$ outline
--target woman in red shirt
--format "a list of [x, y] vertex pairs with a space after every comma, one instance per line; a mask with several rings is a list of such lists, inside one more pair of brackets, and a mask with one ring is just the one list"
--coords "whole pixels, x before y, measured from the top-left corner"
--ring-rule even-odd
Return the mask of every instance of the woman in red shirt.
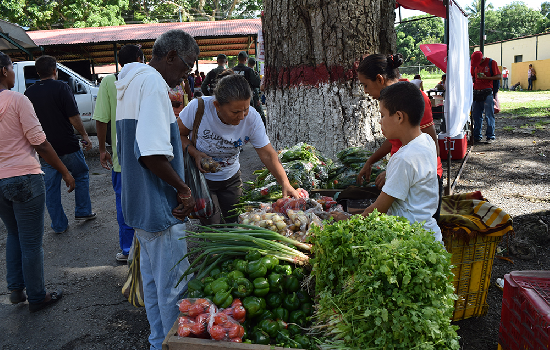
[[[403, 63], [403, 58], [401, 54], [389, 55], [377, 54], [373, 54], [364, 58], [359, 65], [358, 70], [358, 76], [359, 80], [363, 85], [366, 93], [378, 100], [381, 90], [399, 81], [399, 71], [398, 67]], [[421, 131], [430, 135], [435, 143], [438, 157], [437, 162], [437, 172], [439, 184], [439, 205], [434, 217], [437, 221], [439, 218], [443, 185], [442, 178], [443, 170], [440, 158], [437, 137], [432, 115], [431, 106], [428, 96], [422, 91], [424, 99], [425, 105], [424, 115], [420, 125]], [[362, 183], [364, 179], [369, 179], [371, 173], [372, 165], [384, 157], [389, 153], [392, 155], [402, 146], [400, 140], [387, 140], [369, 158], [360, 172], [357, 179], [358, 183]], [[375, 182], [378, 188], [382, 188], [385, 182], [386, 175], [383, 171], [377, 178]]]

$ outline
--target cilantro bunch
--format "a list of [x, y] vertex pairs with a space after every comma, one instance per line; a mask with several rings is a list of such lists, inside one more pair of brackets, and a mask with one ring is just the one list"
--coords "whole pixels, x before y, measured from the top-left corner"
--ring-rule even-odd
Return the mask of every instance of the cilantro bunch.
[[367, 217], [356, 215], [347, 220], [315, 229], [312, 239], [314, 256], [312, 273], [316, 280], [316, 293], [319, 297], [317, 315], [317, 321], [324, 334], [322, 349], [459, 349], [457, 327], [450, 324], [455, 299], [449, 254], [441, 243], [435, 241], [432, 233], [425, 230], [417, 223], [412, 225], [404, 218], [375, 213]]

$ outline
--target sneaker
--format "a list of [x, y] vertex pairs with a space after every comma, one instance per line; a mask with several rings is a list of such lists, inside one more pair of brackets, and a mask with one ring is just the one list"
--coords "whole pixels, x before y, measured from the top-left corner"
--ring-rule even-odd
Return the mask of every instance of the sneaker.
[[14, 304], [16, 304], [27, 301], [26, 300], [26, 296], [23, 290], [12, 290], [9, 298], [11, 303]]
[[63, 294], [62, 290], [58, 290], [58, 291], [46, 293], [51, 297], [49, 301], [44, 301], [40, 303], [29, 303], [29, 310], [32, 314], [33, 313], [48, 307], [54, 304], [59, 300], [62, 298]]
[[486, 142], [488, 144], [492, 144], [494, 141], [494, 139], [487, 139]]
[[75, 220], [80, 221], [86, 221], [96, 219], [97, 215], [97, 214], [93, 212], [89, 215], [85, 216], [75, 216]]
[[475, 142], [478, 143], [482, 141], [481, 139], [474, 139]]
[[128, 255], [125, 255], [121, 252], [120, 252], [116, 254], [116, 260], [120, 262], [127, 262], [128, 260]]

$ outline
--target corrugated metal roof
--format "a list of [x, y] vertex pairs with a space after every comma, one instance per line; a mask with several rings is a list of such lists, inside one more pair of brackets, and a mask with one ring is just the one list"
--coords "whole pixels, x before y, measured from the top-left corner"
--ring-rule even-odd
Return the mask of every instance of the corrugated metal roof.
[[84, 44], [106, 42], [117, 42], [132, 41], [155, 40], [158, 36], [167, 31], [173, 29], [181, 29], [185, 31], [195, 38], [256, 35], [261, 28], [261, 19], [256, 19], [248, 19], [217, 21], [183, 22], [159, 23], [140, 24], [104, 27], [74, 28], [65, 29], [32, 31], [27, 32], [31, 39], [38, 45], [63, 45]]

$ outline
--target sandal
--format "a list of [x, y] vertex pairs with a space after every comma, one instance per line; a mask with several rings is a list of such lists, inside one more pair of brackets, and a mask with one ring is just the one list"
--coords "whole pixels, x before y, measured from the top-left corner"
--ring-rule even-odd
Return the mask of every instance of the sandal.
[[39, 303], [29, 303], [29, 311], [32, 313], [36, 312], [52, 305], [62, 298], [63, 294], [62, 290], [56, 290], [58, 291], [47, 293], [52, 298], [48, 301], [43, 301]]

